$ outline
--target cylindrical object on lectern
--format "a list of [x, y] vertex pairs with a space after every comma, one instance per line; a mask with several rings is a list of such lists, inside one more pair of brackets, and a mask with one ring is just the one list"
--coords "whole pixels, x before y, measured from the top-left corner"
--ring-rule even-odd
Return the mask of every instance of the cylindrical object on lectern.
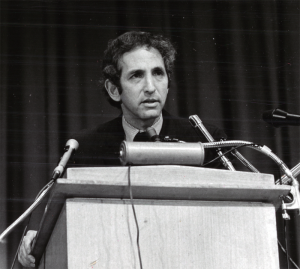
[[145, 165], [194, 165], [201, 166], [203, 163], [205, 154], [203, 145], [199, 142], [200, 143], [172, 143], [138, 142], [134, 142], [122, 141], [120, 148], [120, 158], [122, 165], [130, 164]]

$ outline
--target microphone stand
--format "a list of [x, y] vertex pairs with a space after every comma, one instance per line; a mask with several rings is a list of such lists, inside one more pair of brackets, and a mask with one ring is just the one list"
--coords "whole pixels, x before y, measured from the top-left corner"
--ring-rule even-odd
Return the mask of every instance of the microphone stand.
[[35, 209], [43, 200], [43, 199], [51, 189], [54, 183], [54, 181], [52, 178], [51, 180], [40, 192], [33, 204], [16, 220], [5, 230], [1, 233], [0, 238], [0, 242], [3, 242], [4, 238], [14, 230], [17, 225], [18, 225], [26, 219]]
[[[189, 120], [191, 124], [196, 130], [198, 132], [202, 132], [202, 133], [208, 141], [208, 142], [212, 142], [216, 141], [214, 139], [205, 127], [200, 119], [197, 115], [193, 115], [189, 117]], [[227, 169], [232, 171], [236, 171], [236, 170], [230, 161], [226, 156], [224, 156], [220, 148], [217, 148], [216, 150], [218, 155], [220, 158], [222, 163]]]
[[236, 157], [239, 161], [251, 171], [255, 173], [260, 173], [244, 156], [237, 150], [236, 149], [232, 151], [231, 154]]
[[78, 149], [79, 145], [77, 141], [73, 139], [71, 139], [67, 141], [65, 148], [65, 152], [61, 159], [60, 160], [57, 167], [54, 170], [51, 179], [47, 185], [40, 191], [35, 201], [27, 210], [0, 235], [0, 242], [19, 224], [27, 218], [35, 209], [42, 201], [46, 194], [49, 192], [57, 178], [58, 178], [64, 174], [65, 168], [67, 164], [67, 163], [74, 152]]
[[35, 199], [36, 205], [35, 203], [30, 207], [33, 207], [31, 212], [30, 212], [27, 214], [25, 214], [30, 208], [26, 211], [11, 225], [1, 234], [2, 239], [0, 239], [0, 242], [3, 242], [3, 238], [4, 238], [20, 223], [28, 217], [27, 223], [22, 234], [21, 239], [19, 244], [15, 255], [10, 269], [13, 269], [15, 264], [16, 259], [18, 255], [22, 243], [23, 237], [24, 237], [27, 230], [28, 225], [30, 221], [32, 211], [36, 208], [47, 194], [52, 187], [54, 183], [54, 181], [52, 178], [51, 181], [45, 186], [42, 189], [38, 194]]
[[[22, 222], [29, 216], [31, 216], [31, 214], [36, 208], [43, 200], [43, 199], [48, 193], [50, 191], [54, 184], [57, 179], [58, 178], [64, 174], [67, 163], [70, 158], [74, 152], [78, 149], [79, 145], [77, 141], [73, 139], [71, 139], [67, 141], [64, 154], [60, 160], [57, 167], [55, 168], [53, 172], [50, 180], [48, 184], [46, 184], [38, 194], [33, 204], [16, 220], [6, 229], [0, 234], [0, 242], [4, 242], [4, 238], [14, 230], [16, 226], [20, 224]], [[23, 237], [27, 229], [27, 225], [26, 225], [19, 245], [16, 254], [14, 258], [13, 263], [11, 268], [15, 267], [14, 266], [17, 254], [19, 251]]]
[[[209, 142], [213, 142], [215, 141], [203, 124], [198, 115], [193, 115], [189, 117], [189, 120], [191, 124], [196, 130], [197, 132], [201, 131], [208, 141]], [[238, 150], [235, 149], [230, 153], [234, 156], [245, 166], [251, 171], [256, 173], [260, 173]], [[223, 155], [221, 150], [217, 148], [217, 153], [220, 157], [221, 155], [221, 160], [224, 166], [230, 170], [234, 171], [236, 170], [233, 166], [229, 159]]]

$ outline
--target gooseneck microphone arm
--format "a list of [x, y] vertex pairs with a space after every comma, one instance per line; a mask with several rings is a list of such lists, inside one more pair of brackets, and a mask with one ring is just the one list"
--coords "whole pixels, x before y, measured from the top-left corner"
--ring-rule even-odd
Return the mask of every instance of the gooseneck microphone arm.
[[[299, 184], [297, 180], [295, 178], [293, 173], [281, 159], [275, 154], [266, 146], [256, 145], [258, 144], [253, 144], [252, 142], [242, 141], [236, 140], [238, 141], [225, 141], [215, 142], [203, 143], [204, 150], [206, 148], [234, 147], [239, 146], [247, 146], [264, 154], [271, 158], [280, 168], [286, 176], [291, 182], [291, 193], [293, 197], [293, 201], [289, 203], [284, 203], [284, 210], [293, 210], [297, 209], [298, 211], [299, 216], [300, 214], [300, 201]], [[295, 174], [298, 170], [298, 166], [297, 165], [295, 169], [294, 168]]]
[[33, 204], [16, 220], [5, 230], [0, 234], [0, 242], [2, 242], [5, 237], [11, 232], [15, 229], [14, 228], [27, 218], [35, 209], [42, 201], [45, 196], [51, 189], [56, 179], [63, 175], [67, 163], [74, 152], [78, 149], [79, 145], [77, 141], [73, 139], [71, 139], [67, 141], [64, 154], [60, 160], [58, 165], [54, 170], [51, 179], [47, 185], [41, 190]]
[[204, 149], [207, 148], [214, 148], [229, 147], [246, 146], [258, 151], [266, 155], [272, 159], [281, 169], [289, 178], [293, 178], [293, 174], [292, 173], [281, 159], [275, 154], [271, 151], [271, 149], [266, 146], [263, 146], [255, 144], [251, 142], [245, 141], [235, 140], [231, 140], [233, 141], [220, 141], [204, 143], [203, 144]]
[[[202, 133], [209, 142], [213, 142], [215, 141], [214, 139], [205, 127], [200, 119], [197, 115], [193, 115], [189, 117], [189, 120], [191, 124], [196, 130], [198, 133]], [[216, 150], [218, 155], [220, 158], [222, 163], [227, 169], [232, 171], [236, 171], [229, 159], [225, 156], [223, 154], [220, 148], [217, 148]]]
[[[291, 179], [288, 177], [286, 176], [288, 175], [283, 175], [280, 179], [276, 180], [275, 184], [278, 185], [284, 184], [288, 184], [291, 183]], [[300, 163], [299, 163], [291, 169], [291, 171], [294, 177], [297, 177], [300, 173]]]

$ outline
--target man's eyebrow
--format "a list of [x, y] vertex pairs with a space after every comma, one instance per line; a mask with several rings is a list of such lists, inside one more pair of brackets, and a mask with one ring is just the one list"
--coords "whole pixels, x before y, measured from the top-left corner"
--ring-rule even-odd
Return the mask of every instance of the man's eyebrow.
[[151, 70], [156, 71], [157, 71], [157, 70], [165, 72], [165, 69], [162, 67], [158, 66], [156, 67], [155, 67]]
[[133, 69], [128, 72], [129, 76], [131, 74], [133, 74], [137, 72], [144, 72], [144, 70], [142, 69]]
[[[145, 72], [145, 70], [140, 68], [136, 68], [138, 69], [132, 69], [128, 71], [127, 76], [129, 76], [136, 73], [141, 73]], [[160, 66], [155, 66], [157, 67], [154, 67], [150, 70], [153, 71], [157, 71], [157, 70], [165, 72], [165, 71], [164, 67]]]
[[134, 69], [130, 70], [126, 75], [127, 78], [128, 76], [128, 78], [132, 76], [132, 75], [139, 74], [143, 74], [145, 71], [142, 69]]

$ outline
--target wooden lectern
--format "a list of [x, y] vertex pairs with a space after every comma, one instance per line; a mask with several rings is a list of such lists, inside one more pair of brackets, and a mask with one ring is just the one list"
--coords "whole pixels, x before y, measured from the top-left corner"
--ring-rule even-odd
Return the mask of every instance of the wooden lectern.
[[[274, 179], [272, 175], [181, 166], [137, 166], [129, 168], [134, 203], [139, 229], [139, 242], [143, 266], [144, 269], [186, 268], [184, 269], [201, 268], [209, 269], [218, 268], [257, 268], [279, 269], [275, 210], [280, 204], [279, 196], [289, 194], [290, 186], [274, 185]], [[105, 168], [73, 168], [67, 170], [67, 179], [58, 179], [51, 193], [35, 244], [33, 252], [40, 269], [61, 268], [77, 269], [100, 268], [140, 268], [136, 241], [137, 231], [129, 194], [128, 179], [129, 167], [109, 167]]]

